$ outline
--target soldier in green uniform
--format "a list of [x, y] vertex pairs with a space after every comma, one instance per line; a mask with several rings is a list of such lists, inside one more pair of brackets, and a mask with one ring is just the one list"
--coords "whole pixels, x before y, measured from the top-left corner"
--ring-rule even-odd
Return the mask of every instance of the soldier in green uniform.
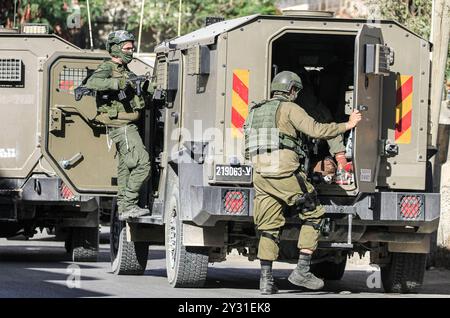
[[275, 76], [271, 85], [272, 98], [253, 106], [248, 116], [244, 127], [246, 143], [245, 154], [247, 158], [251, 158], [254, 168], [253, 182], [256, 192], [254, 202], [254, 219], [256, 227], [260, 235], [258, 254], [261, 264], [260, 290], [262, 294], [272, 294], [278, 291], [272, 275], [272, 262], [278, 258], [280, 231], [285, 223], [284, 210], [291, 207], [296, 207], [302, 223], [298, 241], [298, 246], [300, 253], [297, 266], [287, 279], [293, 284], [314, 290], [321, 289], [324, 284], [322, 280], [314, 276], [310, 271], [310, 265], [312, 254], [317, 249], [319, 235], [324, 213], [324, 209], [317, 200], [315, 189], [307, 180], [300, 164], [305, 155], [302, 150], [301, 133], [314, 138], [329, 139], [355, 127], [361, 119], [361, 114], [356, 111], [351, 114], [348, 123], [319, 123], [311, 117], [298, 105], [293, 103], [302, 87], [301, 79], [294, 72], [284, 71]]
[[132, 79], [137, 76], [130, 71], [127, 65], [133, 58], [134, 44], [135, 38], [131, 33], [122, 30], [109, 33], [106, 47], [112, 58], [102, 63], [86, 82], [86, 87], [97, 91], [97, 107], [98, 113], [95, 120], [104, 124], [107, 128], [108, 137], [116, 144], [118, 155], [118, 190], [117, 201], [120, 220], [142, 216], [148, 214], [150, 210], [141, 208], [137, 205], [139, 197], [139, 192], [142, 186], [149, 176], [150, 168], [149, 155], [145, 148], [138, 131], [138, 127], [134, 124], [140, 117], [140, 111], [145, 105], [143, 98], [137, 95]]

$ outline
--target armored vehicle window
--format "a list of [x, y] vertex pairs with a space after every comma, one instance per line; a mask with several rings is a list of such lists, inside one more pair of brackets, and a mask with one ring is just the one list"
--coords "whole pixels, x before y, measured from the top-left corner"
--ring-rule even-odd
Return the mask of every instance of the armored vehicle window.
[[0, 59], [0, 87], [24, 87], [24, 69], [22, 61], [19, 59], [8, 58], [6, 59]]
[[69, 93], [73, 93], [74, 88], [78, 87], [84, 79], [88, 74], [88, 70], [85, 68], [65, 68], [59, 73], [58, 90], [61, 92]]

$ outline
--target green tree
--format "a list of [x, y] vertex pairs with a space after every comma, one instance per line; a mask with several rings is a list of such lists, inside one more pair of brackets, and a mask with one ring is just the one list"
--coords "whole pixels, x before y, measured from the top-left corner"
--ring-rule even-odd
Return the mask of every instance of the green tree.
[[[182, 0], [181, 30], [182, 35], [202, 27], [207, 16], [220, 16], [226, 19], [249, 15], [257, 13], [264, 14], [276, 14], [275, 1], [263, 0]], [[145, 10], [143, 24], [143, 29], [152, 31], [155, 42], [159, 43], [166, 39], [176, 37], [178, 30], [179, 0], [169, 0], [165, 1], [151, 0], [145, 2]], [[129, 10], [128, 29], [137, 28], [140, 20], [140, 0], [137, 5]]]
[[[371, 17], [376, 18], [393, 20], [398, 22], [419, 35], [426, 39], [429, 39], [431, 28], [432, 0], [366, 0], [367, 5], [368, 4]], [[449, 46], [446, 74], [447, 79], [450, 79], [450, 48]]]
[[[57, 25], [61, 26], [62, 32], [62, 36], [69, 35], [69, 30], [71, 26], [67, 25], [68, 18], [74, 11], [76, 6], [79, 6], [79, 12], [81, 16], [81, 23], [87, 20], [87, 16], [86, 1], [68, 0], [49, 1], [47, 0], [17, 0], [17, 11], [16, 26], [19, 26], [24, 23], [44, 23], [48, 25], [51, 32], [54, 32]], [[14, 0], [6, 0], [4, 5], [2, 5], [0, 18], [2, 19], [1, 24], [12, 28], [14, 12]], [[102, 15], [105, 2], [105, 0], [90, 0], [91, 17], [93, 19]]]

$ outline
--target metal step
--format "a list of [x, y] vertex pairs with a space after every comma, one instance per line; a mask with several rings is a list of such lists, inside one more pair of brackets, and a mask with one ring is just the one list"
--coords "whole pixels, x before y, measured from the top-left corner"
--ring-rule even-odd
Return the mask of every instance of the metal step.
[[132, 223], [147, 224], [152, 224], [161, 225], [163, 224], [163, 220], [161, 216], [159, 215], [156, 215], [152, 216], [143, 216], [138, 218], [134, 218], [127, 220], [128, 223]]
[[333, 243], [327, 242], [320, 242], [319, 245], [320, 248], [331, 248], [348, 249], [353, 249], [353, 244], [345, 243], [339, 243], [331, 242]]

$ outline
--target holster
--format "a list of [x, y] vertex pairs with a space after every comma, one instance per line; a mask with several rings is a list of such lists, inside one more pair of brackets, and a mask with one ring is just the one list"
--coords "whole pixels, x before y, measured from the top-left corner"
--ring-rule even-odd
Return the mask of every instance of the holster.
[[302, 213], [315, 210], [318, 204], [317, 199], [317, 195], [316, 191], [312, 191], [314, 192], [308, 192], [304, 193], [298, 197], [295, 203], [297, 210], [298, 213]]
[[295, 177], [296, 177], [301, 189], [303, 193], [298, 197], [295, 203], [296, 209], [298, 213], [301, 213], [315, 210], [318, 204], [317, 193], [314, 189], [312, 192], [308, 192], [305, 182], [302, 177], [299, 173], [295, 173]]
[[320, 231], [321, 234], [325, 237], [329, 236], [329, 235], [331, 231], [331, 219], [329, 218], [322, 218], [319, 223], [315, 223], [311, 221], [307, 220], [306, 220], [302, 222], [302, 226], [305, 225], [307, 225], [313, 227], [315, 230]]

